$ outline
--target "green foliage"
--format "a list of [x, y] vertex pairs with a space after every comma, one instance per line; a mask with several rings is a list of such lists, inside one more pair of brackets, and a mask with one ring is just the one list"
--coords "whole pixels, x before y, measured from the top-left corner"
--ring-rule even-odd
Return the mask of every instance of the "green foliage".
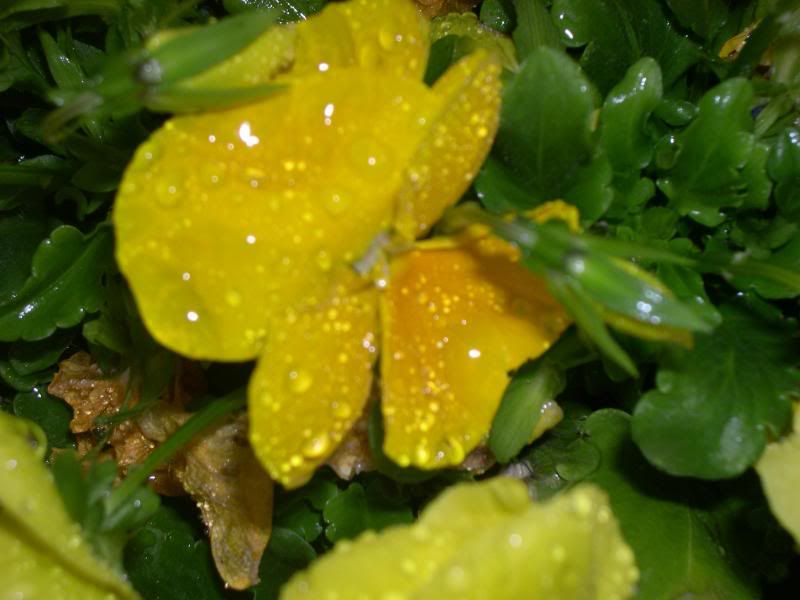
[[750, 113], [753, 99], [752, 85], [749, 81], [737, 78], [728, 80], [707, 92], [700, 101], [698, 117], [677, 137], [678, 151], [674, 163], [658, 181], [659, 186], [682, 215], [687, 215], [706, 226], [716, 226], [724, 221], [725, 215], [720, 210], [729, 207], [764, 210], [768, 205], [771, 185], [766, 173], [767, 148], [752, 135], [753, 121]]
[[657, 0], [553, 0], [552, 13], [561, 34], [562, 41], [567, 47], [582, 48], [580, 64], [601, 92], [605, 93], [622, 78], [628, 68], [645, 55], [652, 57], [661, 64], [665, 85], [671, 85], [700, 57], [698, 47], [676, 31], [665, 15]]
[[49, 336], [58, 328], [70, 327], [79, 323], [86, 314], [98, 310], [103, 298], [103, 277], [112, 269], [111, 254], [111, 232], [107, 227], [100, 227], [93, 234], [85, 235], [73, 227], [65, 225], [55, 229], [45, 241], [40, 244], [33, 256], [31, 264], [31, 274], [13, 298], [0, 304], [0, 340], [10, 341], [18, 339], [37, 340]]
[[795, 371], [800, 351], [794, 340], [795, 324], [765, 321], [736, 305], [723, 305], [720, 309], [723, 316], [722, 325], [709, 335], [698, 336], [694, 348], [688, 351], [677, 351], [663, 362], [657, 377], [657, 388], [646, 393], [636, 407], [633, 422], [634, 439], [651, 463], [672, 474], [714, 479], [736, 476], [744, 472], [761, 454], [767, 441], [783, 432], [791, 420], [791, 394], [796, 393], [800, 375]]

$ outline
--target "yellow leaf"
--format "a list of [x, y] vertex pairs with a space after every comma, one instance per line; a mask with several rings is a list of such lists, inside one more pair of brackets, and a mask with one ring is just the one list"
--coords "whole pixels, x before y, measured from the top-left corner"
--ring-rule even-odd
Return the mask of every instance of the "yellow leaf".
[[36, 426], [0, 411], [0, 467], [3, 471], [3, 479], [0, 488], [0, 545], [3, 549], [3, 556], [0, 562], [0, 583], [5, 598], [57, 598], [61, 600], [88, 600], [135, 599], [139, 597], [118, 574], [94, 557], [81, 535], [79, 526], [70, 519], [54, 485], [52, 475], [41, 461], [43, 448], [40, 444], [38, 453], [34, 448], [35, 440], [43, 444], [44, 436]]
[[511, 245], [476, 228], [475, 233], [451, 240], [436, 239], [392, 260], [390, 285], [382, 299], [382, 406], [385, 424], [384, 452], [402, 466], [412, 465], [428, 469], [459, 464], [487, 435], [512, 370], [547, 350], [569, 324], [568, 315], [546, 290], [546, 283], [518, 263], [518, 251]]
[[796, 543], [800, 544], [800, 472], [800, 405], [796, 405], [795, 409], [794, 424], [794, 431], [784, 439], [768, 445], [756, 466], [768, 501], [773, 513], [781, 524], [793, 535]]
[[604, 493], [594, 486], [580, 486], [545, 503], [535, 504], [528, 499], [526, 486], [518, 480], [498, 478], [477, 484], [467, 483], [451, 487], [425, 509], [417, 523], [392, 527], [378, 534], [366, 533], [353, 542], [342, 542], [308, 569], [291, 580], [281, 595], [282, 600], [297, 600], [334, 596], [341, 598], [376, 597], [398, 600], [445, 600], [542, 598], [611, 600], [631, 597], [638, 575], [632, 552], [623, 540]]

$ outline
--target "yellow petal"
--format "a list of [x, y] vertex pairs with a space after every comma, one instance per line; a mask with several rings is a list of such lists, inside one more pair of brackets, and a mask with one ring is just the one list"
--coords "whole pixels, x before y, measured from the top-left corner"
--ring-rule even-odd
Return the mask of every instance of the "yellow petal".
[[352, 543], [342, 542], [308, 569], [291, 580], [280, 597], [286, 600], [297, 600], [330, 597], [349, 598], [370, 597], [400, 600], [446, 600], [543, 598], [608, 600], [628, 598], [632, 595], [638, 575], [632, 552], [623, 540], [604, 493], [594, 486], [580, 486], [545, 503], [535, 505], [529, 501], [524, 484], [516, 480], [497, 478], [478, 484], [464, 483], [452, 487], [425, 509], [417, 523], [392, 527], [378, 534], [366, 533]]
[[412, 464], [427, 469], [459, 464], [487, 433], [509, 379], [508, 372], [544, 352], [569, 324], [567, 314], [547, 291], [545, 282], [517, 263], [518, 251], [504, 241], [481, 233], [451, 241], [448, 247], [440, 241], [419, 247], [392, 260], [390, 285], [382, 300], [383, 351], [381, 367], [383, 392], [382, 403], [386, 433], [384, 448], [387, 454], [401, 466]]
[[289, 91], [256, 104], [226, 111], [172, 119], [139, 149], [124, 178], [114, 208], [118, 262], [129, 281], [148, 329], [162, 344], [194, 358], [240, 360], [254, 358], [262, 349], [272, 316], [289, 306], [318, 304], [336, 266], [356, 259], [367, 249], [375, 236], [390, 225], [404, 169], [423, 136], [437, 98], [421, 83], [364, 69], [342, 69], [334, 77], [314, 76], [292, 85]]
[[429, 127], [427, 136], [418, 149], [407, 170], [406, 183], [398, 198], [398, 211], [395, 226], [400, 235], [409, 241], [420, 237], [440, 218], [445, 209], [455, 204], [467, 189], [488, 153], [498, 126], [501, 88], [500, 78], [501, 68], [498, 56], [481, 50], [464, 58], [446, 72], [434, 85], [433, 90], [440, 102], [437, 113]]
[[31, 444], [35, 432], [27, 422], [0, 411], [0, 463], [3, 469], [3, 479], [0, 488], [0, 545], [3, 549], [3, 557], [0, 563], [0, 581], [4, 598], [56, 598], [66, 600], [94, 600], [135, 599], [139, 597], [120, 576], [109, 567], [95, 558], [87, 543], [83, 540], [79, 526], [70, 519], [53, 482], [52, 476]]
[[286, 318], [276, 323], [249, 386], [250, 440], [257, 456], [273, 478], [287, 487], [296, 487], [306, 482], [317, 467], [328, 459], [362, 413], [370, 391], [377, 340], [377, 291], [367, 282], [351, 282], [339, 285], [330, 299], [314, 309], [297, 313], [290, 311]]
[[425, 71], [429, 46], [427, 21], [419, 15], [410, 0], [351, 0], [347, 2], [329, 4], [323, 11], [297, 26], [296, 58], [289, 77], [293, 79], [312, 73], [331, 70], [334, 77], [339, 67], [359, 66], [377, 70], [393, 76], [421, 80]]
[[795, 409], [794, 432], [781, 441], [769, 444], [756, 466], [768, 501], [773, 513], [781, 524], [792, 534], [796, 543], [800, 545], [800, 502], [798, 496], [800, 492], [800, 404]]

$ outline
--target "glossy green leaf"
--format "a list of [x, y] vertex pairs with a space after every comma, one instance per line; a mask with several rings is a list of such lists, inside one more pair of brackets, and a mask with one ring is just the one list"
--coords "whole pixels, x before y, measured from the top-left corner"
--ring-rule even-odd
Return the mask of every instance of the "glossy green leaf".
[[699, 57], [699, 49], [686, 38], [677, 33], [666, 17], [657, 0], [555, 0], [551, 10], [555, 21], [561, 33], [562, 42], [569, 47], [583, 47], [580, 63], [595, 85], [605, 93], [622, 78], [629, 67], [644, 56], [653, 57], [662, 66], [665, 85], [669, 86], [689, 68]]
[[775, 201], [780, 211], [788, 217], [796, 219], [800, 216], [800, 130], [793, 128], [788, 128], [779, 135], [771, 149], [767, 164], [767, 170], [770, 177], [775, 183], [774, 192]]
[[639, 171], [651, 163], [653, 152], [653, 141], [646, 129], [651, 114], [660, 103], [662, 95], [661, 69], [654, 59], [647, 57], [638, 61], [628, 69], [624, 78], [610, 92], [603, 105], [601, 116], [602, 141], [615, 172], [619, 176], [625, 177], [631, 174], [638, 179]]
[[514, 0], [514, 6], [516, 14], [516, 26], [512, 35], [519, 57], [523, 60], [536, 48], [542, 46], [548, 46], [556, 48], [561, 48], [559, 34], [548, 11], [544, 0]]
[[711, 39], [728, 19], [728, 8], [722, 0], [705, 0], [701, 2], [694, 0], [667, 0], [667, 4], [679, 23], [688, 28], [701, 37]]
[[[525, 204], [516, 204], [519, 209], [530, 208], [545, 201], [564, 196], [577, 172], [591, 157], [593, 145], [592, 136], [592, 116], [595, 106], [594, 94], [589, 83], [577, 65], [565, 53], [546, 47], [541, 47], [532, 51], [514, 78], [507, 84], [504, 94], [500, 125], [492, 157], [501, 163], [505, 172], [525, 194]], [[486, 175], [481, 174], [475, 185], [480, 187]]]
[[632, 546], [642, 573], [638, 597], [644, 600], [663, 600], [686, 597], [698, 598], [755, 599], [758, 595], [753, 586], [751, 573], [745, 565], [736, 563], [728, 556], [716, 529], [712, 514], [707, 513], [700, 500], [708, 497], [708, 491], [665, 476], [646, 463], [630, 437], [630, 417], [621, 411], [607, 408], [594, 413], [583, 423], [582, 431], [587, 440], [601, 454], [600, 467], [584, 479], [600, 486], [609, 494], [612, 508], [620, 521], [621, 528], [627, 542]]
[[30, 265], [37, 247], [41, 241], [47, 234], [46, 224], [42, 220], [18, 214], [0, 219], [0, 271], [3, 275], [0, 279], [0, 305], [14, 299], [22, 288], [30, 272]]
[[294, 573], [306, 567], [317, 555], [316, 551], [301, 537], [291, 530], [279, 527], [273, 527], [269, 543], [261, 560], [259, 572], [260, 582], [252, 588], [253, 600], [278, 600], [281, 589]]
[[386, 483], [373, 478], [363, 486], [359, 483], [351, 483], [346, 490], [331, 499], [326, 503], [323, 514], [326, 523], [325, 536], [332, 542], [352, 538], [368, 530], [379, 531], [391, 525], [413, 522], [413, 515], [406, 503], [392, 497]]
[[102, 301], [103, 289], [102, 282], [104, 274], [110, 269], [112, 258], [112, 238], [110, 229], [102, 226], [92, 234], [86, 236], [72, 226], [61, 226], [53, 231], [48, 239], [41, 244], [33, 256], [30, 276], [16, 297], [0, 304], [0, 340], [9, 341], [20, 339], [35, 340], [48, 336], [57, 328], [71, 327], [80, 322], [86, 314], [98, 310]]
[[722, 325], [709, 335], [697, 335], [694, 349], [675, 353], [659, 370], [656, 388], [644, 395], [636, 407], [633, 420], [633, 434], [637, 444], [651, 463], [671, 474], [712, 479], [733, 477], [742, 473], [759, 458], [768, 438], [784, 430], [791, 416], [790, 394], [796, 391], [800, 378], [794, 368], [800, 355], [790, 324], [764, 321], [740, 307], [725, 304], [720, 310], [723, 317]]
[[82, 537], [78, 525], [70, 520], [53, 483], [52, 476], [40, 459], [45, 448], [35, 446], [43, 440], [42, 432], [29, 422], [0, 412], [0, 464], [4, 465], [4, 483], [0, 488], [0, 540], [4, 549], [4, 559], [0, 565], [0, 577], [6, 594], [11, 597], [54, 597], [68, 599], [103, 599], [118, 598], [133, 599], [139, 597], [119, 575], [107, 565], [97, 560]]
[[508, 463], [529, 441], [533, 431], [544, 411], [553, 405], [555, 398], [563, 389], [565, 384], [563, 369], [551, 363], [546, 356], [520, 371], [514, 377], [506, 389], [493, 422], [488, 442], [489, 448], [500, 463]]
[[9, 364], [19, 374], [26, 375], [41, 371], [55, 365], [65, 350], [72, 342], [75, 335], [75, 330], [63, 330], [44, 340], [36, 342], [17, 342], [12, 345], [9, 351]]
[[511, 33], [515, 24], [515, 15], [514, 6], [512, 0], [485, 0], [481, 3], [479, 17], [482, 23], [502, 33]]
[[16, 416], [27, 419], [37, 424], [45, 433], [50, 448], [66, 448], [74, 446], [74, 439], [69, 426], [72, 416], [72, 412], [68, 405], [62, 401], [51, 396], [41, 389], [35, 391], [20, 393], [15, 396], [13, 402], [13, 411]]
[[125, 548], [124, 566], [132, 584], [146, 598], [156, 600], [182, 600], [188, 597], [199, 600], [215, 600], [224, 598], [222, 584], [216, 573], [209, 546], [200, 529], [199, 525], [174, 508], [165, 504], [158, 511], [130, 540]]
[[722, 208], [739, 207], [750, 209], [764, 209], [767, 205], [771, 186], [765, 171], [767, 148], [752, 135], [753, 123], [750, 112], [753, 100], [753, 90], [749, 81], [742, 79], [729, 79], [711, 90], [700, 100], [698, 117], [677, 137], [678, 153], [674, 164], [658, 181], [658, 185], [682, 215], [686, 215], [707, 226], [719, 225], [725, 218]]

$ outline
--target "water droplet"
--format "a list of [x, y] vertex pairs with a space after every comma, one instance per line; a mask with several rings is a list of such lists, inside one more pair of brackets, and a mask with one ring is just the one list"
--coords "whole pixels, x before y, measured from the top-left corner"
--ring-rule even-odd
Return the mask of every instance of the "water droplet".
[[519, 548], [522, 544], [522, 536], [516, 533], [513, 533], [509, 535], [508, 541], [509, 545], [513, 548]]
[[341, 419], [346, 419], [350, 417], [352, 413], [352, 409], [348, 403], [342, 402], [335, 402], [331, 404], [334, 417]]
[[186, 316], [187, 320], [191, 322], [197, 322], [199, 319], [199, 314], [195, 311], [187, 311]]
[[421, 466], [427, 465], [431, 457], [430, 451], [424, 446], [418, 446], [415, 451], [415, 460], [416, 464]]
[[332, 259], [330, 254], [326, 250], [322, 250], [317, 253], [316, 258], [316, 263], [319, 268], [324, 271], [329, 271], [332, 266]]
[[468, 354], [469, 358], [474, 359], [480, 358], [481, 354], [481, 350], [474, 348], [473, 348], [468, 351]]
[[313, 382], [313, 377], [307, 371], [301, 370], [292, 370], [288, 372], [289, 388], [293, 393], [300, 394], [306, 392], [311, 386]]
[[346, 210], [347, 206], [347, 202], [344, 196], [338, 193], [333, 193], [327, 200], [325, 204], [327, 210], [334, 216], [342, 214]]
[[242, 299], [240, 294], [234, 290], [230, 290], [226, 293], [225, 298], [226, 302], [232, 307], [236, 307], [240, 305]]
[[313, 458], [317, 458], [323, 456], [330, 446], [330, 437], [325, 433], [321, 434], [321, 435], [311, 438], [307, 444], [303, 448], [303, 452], [306, 457]]

